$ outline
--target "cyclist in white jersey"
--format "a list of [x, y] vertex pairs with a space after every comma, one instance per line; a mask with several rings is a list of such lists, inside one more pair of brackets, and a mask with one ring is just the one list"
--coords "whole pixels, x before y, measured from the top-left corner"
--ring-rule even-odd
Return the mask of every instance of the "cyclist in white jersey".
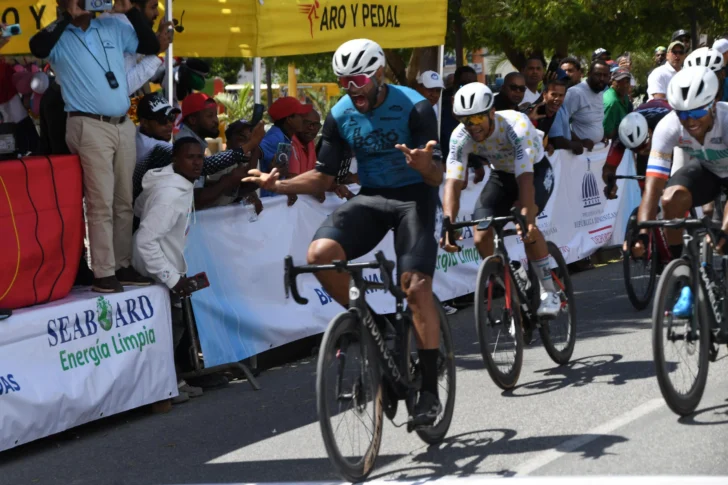
[[[728, 185], [728, 103], [714, 101], [719, 85], [716, 75], [706, 67], [689, 67], [674, 76], [668, 87], [668, 100], [674, 111], [663, 118], [655, 129], [646, 174], [647, 178], [646, 191], [639, 208], [638, 221], [655, 220], [661, 193], [665, 219], [683, 217], [690, 208], [701, 206], [714, 200]], [[680, 257], [682, 250], [682, 232], [678, 230], [667, 230], [666, 234], [673, 258]], [[670, 178], [673, 149], [677, 147], [682, 148], [691, 160]], [[728, 230], [728, 218], [723, 223], [723, 231]], [[725, 237], [716, 243], [718, 248], [724, 244]]]
[[[555, 291], [546, 243], [536, 224], [536, 216], [548, 200], [548, 191], [544, 188], [543, 179], [551, 164], [544, 157], [543, 134], [536, 129], [525, 114], [509, 110], [494, 112], [493, 107], [493, 94], [487, 86], [479, 83], [472, 83], [461, 88], [455, 95], [453, 111], [460, 124], [452, 133], [446, 171], [446, 181], [443, 204], [444, 215], [454, 221], [459, 213], [460, 195], [467, 173], [468, 156], [472, 153], [484, 158], [490, 163], [492, 170], [473, 212], [473, 219], [507, 216], [515, 203], [519, 202], [521, 213], [527, 220], [529, 233], [521, 235], [525, 244], [527, 256], [538, 270], [541, 284], [541, 303], [538, 310], [540, 316], [556, 316], [560, 310], [561, 301]], [[475, 231], [475, 244], [483, 259], [493, 254], [493, 230]], [[454, 252], [458, 250], [447, 234], [440, 244], [447, 252]]]

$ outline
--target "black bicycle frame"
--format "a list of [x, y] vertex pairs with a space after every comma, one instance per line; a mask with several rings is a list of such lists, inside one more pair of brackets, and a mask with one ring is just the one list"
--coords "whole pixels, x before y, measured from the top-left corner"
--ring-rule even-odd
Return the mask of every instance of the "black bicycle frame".
[[[308, 300], [300, 296], [296, 283], [296, 275], [331, 270], [348, 272], [351, 276], [349, 291], [349, 311], [355, 313], [358, 319], [371, 335], [385, 378], [391, 385], [400, 398], [405, 397], [410, 389], [407, 347], [407, 332], [411, 322], [404, 310], [404, 302], [406, 295], [394, 282], [392, 275], [394, 263], [387, 260], [382, 252], [378, 251], [375, 255], [377, 262], [351, 263], [344, 261], [336, 261], [326, 265], [306, 265], [295, 267], [290, 256], [285, 258], [284, 284], [287, 298], [290, 292], [297, 303], [303, 305], [307, 304]], [[397, 360], [388, 347], [385, 338], [375, 321], [366, 303], [365, 296], [368, 290], [382, 290], [391, 292], [396, 300], [396, 309], [395, 320]], [[379, 269], [382, 282], [367, 281], [363, 276], [363, 269]]]

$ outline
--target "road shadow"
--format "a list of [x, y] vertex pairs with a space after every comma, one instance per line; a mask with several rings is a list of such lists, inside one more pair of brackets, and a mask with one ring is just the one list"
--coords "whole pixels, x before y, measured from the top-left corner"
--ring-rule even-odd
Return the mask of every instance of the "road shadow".
[[[562, 451], [580, 456], [585, 459], [598, 459], [609, 454], [608, 449], [618, 443], [626, 442], [627, 438], [615, 435], [560, 435], [518, 438], [515, 429], [485, 429], [484, 430], [469, 432], [447, 438], [439, 445], [430, 446], [412, 458], [417, 465], [372, 476], [372, 479], [379, 478], [418, 480], [426, 481], [444, 476], [453, 477], [466, 477], [477, 475], [508, 477], [516, 475], [516, 470], [504, 469], [488, 470], [488, 458], [496, 456], [543, 452], [549, 450]], [[575, 450], [561, 449], [561, 445], [574, 439], [585, 440], [585, 444]]]
[[[723, 404], [699, 410], [691, 415], [679, 418], [678, 422], [682, 424], [689, 425], [708, 426], [728, 424], [728, 404]], [[725, 402], [728, 403], [728, 398]]]
[[522, 397], [538, 395], [556, 391], [568, 387], [581, 387], [592, 384], [623, 385], [632, 380], [652, 378], [656, 375], [653, 361], [625, 361], [621, 354], [602, 354], [572, 360], [568, 365], [534, 371], [536, 373], [543, 374], [544, 378], [519, 385], [510, 391], [504, 391], [502, 395], [508, 397]]

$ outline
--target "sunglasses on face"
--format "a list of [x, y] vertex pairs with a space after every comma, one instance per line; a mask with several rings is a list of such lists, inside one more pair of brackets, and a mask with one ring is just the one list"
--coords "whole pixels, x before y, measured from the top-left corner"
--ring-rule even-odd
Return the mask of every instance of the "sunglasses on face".
[[161, 116], [155, 119], [156, 122], [164, 126], [170, 123], [174, 123], [176, 120], [176, 115], [171, 113], [171, 114], [165, 116]]
[[339, 78], [339, 81], [342, 88], [347, 89], [351, 88], [352, 86], [356, 88], [361, 88], [365, 86], [371, 82], [371, 77], [364, 75], [355, 75], [351, 76], [344, 76]]
[[457, 121], [461, 123], [466, 126], [472, 126], [479, 125], [485, 122], [485, 120], [489, 118], [487, 111], [486, 113], [482, 113], [464, 116], [456, 117]]
[[685, 55], [685, 51], [681, 50], [674, 50], [672, 51], [671, 51], [673, 55], [681, 56]]
[[526, 86], [513, 85], [509, 85], [509, 89], [513, 91], [519, 91], [523, 93], [525, 93], [526, 89]]
[[710, 105], [705, 107], [686, 111], [676, 111], [678, 116], [681, 121], [685, 121], [689, 119], [697, 120], [703, 118], [709, 114]]

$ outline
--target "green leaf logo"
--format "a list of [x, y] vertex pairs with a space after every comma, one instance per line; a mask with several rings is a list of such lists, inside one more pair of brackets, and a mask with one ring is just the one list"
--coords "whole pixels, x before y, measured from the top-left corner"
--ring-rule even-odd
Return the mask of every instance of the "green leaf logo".
[[106, 331], [111, 330], [113, 324], [112, 317], [112, 307], [110, 303], [106, 298], [102, 297], [98, 297], [97, 301], [97, 305], [98, 321], [100, 326]]

